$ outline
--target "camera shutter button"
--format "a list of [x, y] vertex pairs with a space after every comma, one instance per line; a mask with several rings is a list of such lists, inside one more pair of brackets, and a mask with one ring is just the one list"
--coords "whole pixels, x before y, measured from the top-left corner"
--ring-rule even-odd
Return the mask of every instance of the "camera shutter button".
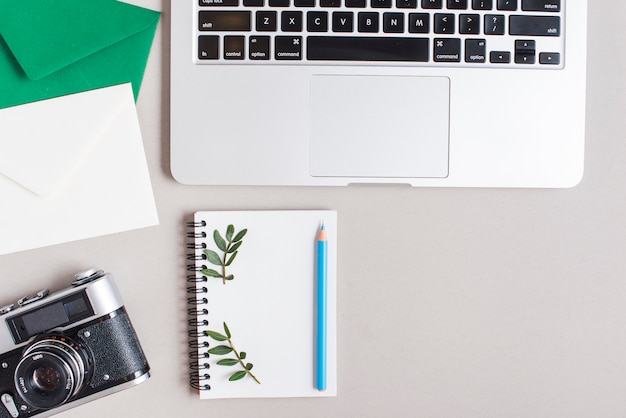
[[19, 412], [13, 398], [10, 394], [6, 393], [1, 396], [2, 405], [3, 404], [11, 416], [12, 417], [16, 418], [19, 416]]
[[75, 287], [79, 286], [97, 279], [105, 275], [104, 271], [96, 268], [93, 268], [80, 272], [74, 275], [74, 281], [72, 282], [72, 286]]

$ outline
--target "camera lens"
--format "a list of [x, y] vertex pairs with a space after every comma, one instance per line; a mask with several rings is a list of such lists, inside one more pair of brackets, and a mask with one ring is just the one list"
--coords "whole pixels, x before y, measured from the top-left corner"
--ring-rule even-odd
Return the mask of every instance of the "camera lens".
[[36, 408], [47, 409], [56, 407], [66, 402], [73, 396], [79, 392], [89, 371], [88, 367], [89, 363], [84, 350], [77, 344], [65, 337], [50, 336], [35, 343], [26, 350], [15, 371], [14, 381], [18, 392], [26, 403]]
[[39, 367], [34, 370], [32, 378], [33, 386], [38, 390], [45, 393], [52, 393], [60, 387], [61, 377], [59, 373], [56, 369], [52, 367], [47, 366], [45, 367]]

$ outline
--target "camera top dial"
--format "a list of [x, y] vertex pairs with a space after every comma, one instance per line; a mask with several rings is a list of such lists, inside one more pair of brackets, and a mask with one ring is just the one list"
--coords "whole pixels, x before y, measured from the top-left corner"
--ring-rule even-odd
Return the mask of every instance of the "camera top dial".
[[70, 284], [75, 287], [88, 283], [97, 279], [105, 275], [104, 271], [96, 268], [92, 268], [75, 274], [74, 281]]

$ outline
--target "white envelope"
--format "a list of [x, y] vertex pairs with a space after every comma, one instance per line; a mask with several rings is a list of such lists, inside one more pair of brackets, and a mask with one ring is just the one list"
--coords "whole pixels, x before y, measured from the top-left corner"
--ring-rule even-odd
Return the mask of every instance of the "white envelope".
[[131, 85], [125, 84], [13, 107], [0, 110], [0, 254], [3, 254], [151, 226], [159, 223], [143, 147]]

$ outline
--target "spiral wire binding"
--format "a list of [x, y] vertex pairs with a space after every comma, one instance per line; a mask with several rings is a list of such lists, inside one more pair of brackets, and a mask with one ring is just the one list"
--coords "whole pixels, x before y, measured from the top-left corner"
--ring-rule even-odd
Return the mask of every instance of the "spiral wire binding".
[[190, 386], [198, 391], [210, 390], [212, 386], [208, 383], [210, 379], [208, 358], [210, 356], [208, 352], [209, 343], [204, 333], [198, 328], [208, 326], [209, 321], [203, 317], [207, 316], [209, 312], [205, 306], [208, 302], [207, 298], [201, 295], [207, 292], [207, 288], [199, 284], [207, 281], [207, 277], [199, 273], [207, 267], [197, 262], [207, 259], [204, 254], [198, 255], [194, 251], [206, 248], [206, 244], [194, 242], [198, 238], [206, 238], [206, 232], [197, 230], [197, 228], [206, 227], [206, 221], [188, 222], [187, 227], [193, 229], [185, 235], [192, 241], [187, 243], [186, 248], [193, 251], [186, 255], [187, 260], [195, 263], [186, 265], [187, 271], [195, 274], [188, 274], [186, 279], [189, 284], [186, 291], [190, 295], [187, 299], [188, 306], [188, 332], [189, 340], [188, 345], [190, 349], [189, 378]]

